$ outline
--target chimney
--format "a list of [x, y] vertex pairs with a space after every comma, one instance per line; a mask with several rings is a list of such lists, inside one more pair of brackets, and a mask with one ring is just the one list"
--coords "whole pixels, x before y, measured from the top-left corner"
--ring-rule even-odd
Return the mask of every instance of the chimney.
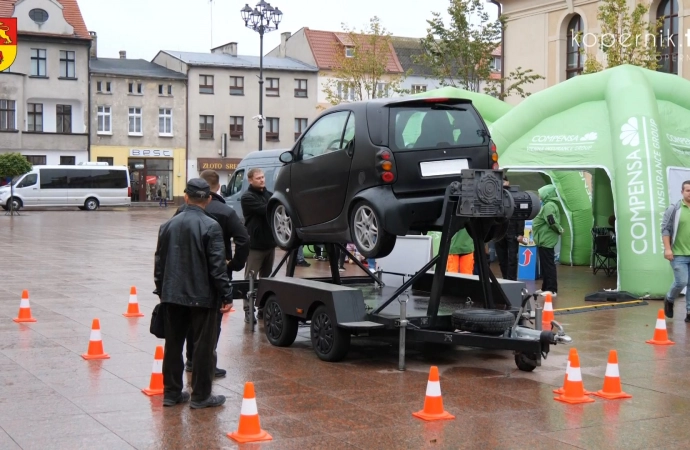
[[237, 42], [230, 42], [227, 46], [227, 54], [237, 57]]
[[126, 51], [122, 50], [120, 52], [119, 50], [120, 59], [126, 59]]
[[92, 39], [90, 50], [90, 59], [96, 59], [97, 57], [97, 33], [93, 31], [89, 31], [89, 33]]
[[231, 42], [224, 45], [211, 49], [211, 53], [216, 54], [226, 54], [232, 56], [237, 57], [237, 42]]
[[291, 32], [285, 32], [281, 33], [281, 42], [279, 48], [279, 57], [283, 57], [282, 58], [286, 57], [286, 45], [288, 40], [291, 36]]

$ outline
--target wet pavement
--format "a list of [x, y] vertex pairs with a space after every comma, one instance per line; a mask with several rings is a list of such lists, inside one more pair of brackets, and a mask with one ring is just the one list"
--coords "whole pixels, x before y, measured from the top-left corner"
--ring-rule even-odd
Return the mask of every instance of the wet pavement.
[[[0, 287], [0, 449], [237, 448], [225, 435], [237, 429], [245, 381], [254, 381], [262, 428], [273, 436], [273, 441], [246, 445], [241, 448], [313, 449], [418, 449], [533, 449], [549, 448], [616, 449], [687, 448], [690, 438], [687, 418], [690, 411], [690, 348], [682, 298], [676, 306], [676, 319], [666, 321], [673, 346], [654, 346], [644, 343], [653, 336], [659, 301], [643, 306], [556, 316], [573, 338], [580, 357], [585, 388], [593, 392], [602, 388], [609, 350], [617, 349], [623, 389], [634, 397], [612, 401], [596, 397], [593, 404], [569, 405], [554, 401], [552, 390], [562, 385], [569, 346], [557, 346], [532, 374], [517, 370], [511, 352], [461, 348], [426, 354], [412, 345], [407, 351], [407, 372], [398, 372], [396, 344], [355, 338], [346, 361], [331, 364], [320, 361], [312, 351], [307, 328], [301, 328], [296, 343], [287, 349], [268, 345], [261, 325], [253, 334], [244, 323], [239, 300], [235, 306], [238, 311], [225, 316], [218, 352], [219, 366], [228, 370], [228, 376], [214, 382], [214, 392], [228, 397], [223, 408], [192, 410], [186, 405], [163, 409], [161, 396], [149, 397], [140, 392], [149, 382], [155, 347], [164, 343], [149, 333], [150, 313], [158, 300], [152, 293], [153, 256], [158, 226], [175, 211], [143, 208], [134, 210], [70, 211], [29, 211], [17, 218], [0, 217], [2, 267]], [[559, 267], [560, 289], [554, 308], [585, 306], [584, 295], [616, 283], [601, 273], [594, 277], [587, 268]], [[438, 365], [445, 409], [456, 416], [456, 420], [426, 423], [411, 415], [423, 407], [430, 365]], [[80, 356], [88, 347], [92, 319], [99, 317], [107, 360], [85, 361]], [[14, 324], [23, 288], [29, 290], [32, 311], [37, 323]], [[124, 319], [131, 285], [136, 285], [143, 318]], [[326, 263], [312, 261], [312, 268], [298, 268], [298, 274], [325, 273]], [[358, 274], [354, 266], [348, 266], [347, 273]]]

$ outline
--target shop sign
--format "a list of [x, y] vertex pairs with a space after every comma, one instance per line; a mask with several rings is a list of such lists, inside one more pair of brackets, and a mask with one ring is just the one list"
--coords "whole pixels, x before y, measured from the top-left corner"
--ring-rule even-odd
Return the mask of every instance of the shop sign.
[[149, 158], [173, 158], [173, 150], [169, 149], [138, 149], [132, 148], [129, 155], [130, 157]]
[[234, 171], [237, 167], [237, 165], [241, 162], [241, 158], [197, 158], [198, 171], [200, 172], [204, 170], [229, 171]]

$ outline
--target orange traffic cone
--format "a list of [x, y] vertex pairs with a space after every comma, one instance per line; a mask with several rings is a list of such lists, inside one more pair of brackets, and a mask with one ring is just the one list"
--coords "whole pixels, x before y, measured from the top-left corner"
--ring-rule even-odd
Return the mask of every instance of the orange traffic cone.
[[446, 420], [454, 419], [456, 417], [444, 410], [440, 385], [438, 367], [436, 366], [431, 366], [430, 371], [423, 410], [413, 413], [412, 415], [418, 418], [429, 421]]
[[29, 301], [29, 297], [28, 290], [23, 290], [19, 310], [18, 317], [12, 320], [18, 323], [29, 322], [38, 322], [32, 315]]
[[546, 330], [551, 330], [551, 321], [555, 319], [553, 307], [552, 302], [552, 295], [549, 291], [545, 295], [544, 308], [542, 314], [542, 327]]
[[110, 357], [108, 354], [104, 353], [99, 319], [93, 319], [89, 345], [87, 353], [81, 355], [84, 359], [88, 360], [103, 359], [109, 359]]
[[240, 443], [244, 443], [264, 441], [268, 441], [274, 439], [266, 431], [261, 429], [255, 395], [254, 386], [252, 382], [245, 382], [244, 395], [242, 403], [238, 428], [237, 432], [228, 433], [226, 436]]
[[139, 306], [137, 296], [137, 291], [135, 286], [130, 287], [130, 294], [127, 312], [122, 315], [125, 317], [142, 317], [145, 315], [139, 311]]
[[645, 341], [647, 343], [657, 345], [674, 345], [675, 343], [669, 340], [666, 327], [666, 322], [663, 308], [658, 311], [658, 315], [654, 334], [653, 339]]
[[618, 363], [617, 354], [616, 350], [611, 350], [610, 353], [606, 369], [603, 390], [600, 390], [592, 394], [611, 400], [626, 398], [632, 398], [632, 395], [623, 392], [621, 382]]
[[[576, 349], [575, 348], [571, 348], [569, 354], [566, 367], [566, 372], [565, 372], [563, 385], [561, 388], [553, 390], [553, 393], [560, 394], [564, 394], [565, 390], [564, 389], [566, 383], [568, 379], [568, 373], [570, 369], [571, 365], [572, 356], [576, 353]], [[592, 393], [585, 389], [584, 393], [586, 394], [584, 395], [589, 395]]]
[[160, 395], [164, 393], [163, 377], [162, 370], [164, 351], [163, 346], [158, 345], [156, 348], [149, 387], [141, 390], [148, 396]]
[[570, 362], [570, 366], [566, 374], [567, 378], [564, 385], [564, 393], [554, 399], [565, 403], [572, 404], [589, 403], [594, 402], [594, 400], [586, 396], [582, 379], [579, 360], [579, 356], [575, 350], [572, 355]]

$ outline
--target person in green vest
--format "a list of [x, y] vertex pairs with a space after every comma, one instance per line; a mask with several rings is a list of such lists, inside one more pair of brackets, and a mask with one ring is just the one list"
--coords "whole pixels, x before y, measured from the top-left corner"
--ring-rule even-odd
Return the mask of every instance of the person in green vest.
[[558, 203], [558, 196], [554, 185], [550, 184], [542, 187], [537, 191], [542, 204], [539, 214], [533, 219], [532, 228], [534, 237], [534, 241], [537, 247], [542, 276], [542, 288], [536, 293], [543, 293], [550, 292], [553, 297], [557, 296], [558, 287], [557, 278], [557, 270], [555, 260], [555, 247], [558, 243], [560, 235], [564, 232], [560, 224], [560, 215]]
[[448, 258], [446, 272], [459, 273], [471, 275], [473, 274], [474, 266], [474, 244], [472, 239], [466, 229], [464, 227], [454, 235], [451, 241]]

